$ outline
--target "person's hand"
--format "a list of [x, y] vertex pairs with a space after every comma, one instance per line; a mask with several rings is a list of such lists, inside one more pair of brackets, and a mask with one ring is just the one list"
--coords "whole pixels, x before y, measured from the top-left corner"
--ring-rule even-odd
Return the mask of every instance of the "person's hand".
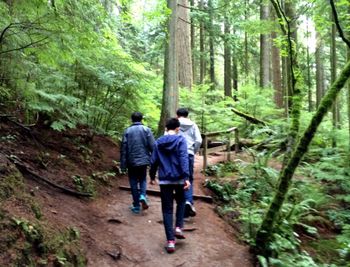
[[156, 183], [156, 180], [150, 180], [150, 184], [153, 185], [157, 184]]
[[184, 189], [185, 190], [189, 190], [189, 189], [191, 185], [192, 184], [188, 181], [190, 180], [185, 180]]

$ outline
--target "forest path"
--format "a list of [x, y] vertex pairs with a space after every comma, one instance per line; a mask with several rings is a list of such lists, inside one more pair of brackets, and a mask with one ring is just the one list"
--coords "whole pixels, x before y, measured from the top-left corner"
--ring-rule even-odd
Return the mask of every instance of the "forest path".
[[[218, 266], [222, 267], [227, 266], [247, 267], [252, 265], [252, 257], [247, 246], [239, 244], [235, 238], [231, 227], [220, 218], [214, 211], [214, 205], [197, 200], [195, 204], [197, 211], [197, 216], [185, 223], [185, 228], [195, 228], [196, 230], [186, 233], [186, 239], [177, 242], [175, 254], [167, 254], [164, 248], [165, 242], [165, 235], [162, 221], [160, 197], [154, 196], [149, 196], [150, 208], [139, 215], [132, 214], [128, 208], [132, 202], [130, 192], [119, 190], [118, 185], [128, 185], [127, 177], [123, 177], [106, 192], [93, 201], [81, 200], [52, 192], [41, 193], [41, 198], [46, 204], [46, 214], [52, 214], [52, 216], [59, 216], [60, 223], [77, 227], [81, 234], [82, 244], [88, 258], [88, 266], [93, 267], [122, 266], [155, 266], [159, 267], [186, 266]], [[195, 156], [195, 194], [205, 194], [205, 188], [201, 185], [205, 178], [200, 172], [202, 165], [202, 156]], [[217, 156], [209, 156], [209, 163], [218, 162], [224, 158]], [[158, 190], [158, 185], [149, 185], [148, 188]], [[48, 197], [46, 193], [55, 194], [55, 197]]]
[[[194, 228], [194, 231], [186, 232], [186, 239], [177, 241], [176, 252], [170, 255], [164, 250], [165, 240], [165, 235], [162, 221], [160, 197], [149, 196], [150, 208], [139, 215], [132, 214], [128, 209], [131, 202], [131, 193], [114, 188], [109, 197], [98, 200], [92, 204], [93, 210], [97, 212], [101, 227], [106, 229], [103, 235], [94, 236], [94, 232], [89, 233], [100, 245], [102, 250], [121, 255], [120, 259], [116, 261], [106, 254], [98, 256], [90, 252], [89, 266], [176, 266], [237, 266], [241, 267], [252, 266], [251, 259], [247, 246], [239, 245], [233, 236], [232, 229], [215, 213], [213, 205], [200, 201], [196, 201], [197, 216], [185, 223], [185, 228]], [[197, 156], [195, 160], [195, 194], [205, 194], [202, 184], [205, 178], [200, 172], [202, 164], [202, 157]], [[219, 156], [209, 158], [211, 162], [222, 160]], [[149, 189], [158, 189], [158, 185], [149, 185]], [[114, 219], [116, 223], [108, 223], [109, 219]], [[123, 179], [121, 184], [127, 184], [127, 179]]]

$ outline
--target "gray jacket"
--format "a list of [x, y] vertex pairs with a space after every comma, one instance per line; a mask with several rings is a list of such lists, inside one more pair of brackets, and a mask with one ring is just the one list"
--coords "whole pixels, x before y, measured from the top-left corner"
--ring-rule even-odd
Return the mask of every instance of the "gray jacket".
[[121, 146], [120, 167], [123, 170], [130, 167], [148, 165], [150, 164], [150, 159], [154, 144], [154, 138], [151, 130], [140, 122], [135, 122], [129, 127], [125, 130], [123, 137]]
[[195, 123], [188, 118], [180, 117], [179, 119], [180, 125], [180, 129], [179, 133], [184, 136], [187, 142], [188, 150], [188, 154], [189, 154], [193, 155], [199, 151], [202, 142], [202, 138], [198, 127]]

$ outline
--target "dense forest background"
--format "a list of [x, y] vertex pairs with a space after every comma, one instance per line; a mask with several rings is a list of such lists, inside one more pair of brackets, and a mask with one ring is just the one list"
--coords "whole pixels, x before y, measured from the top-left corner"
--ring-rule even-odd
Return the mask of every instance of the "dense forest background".
[[[219, 178], [207, 184], [221, 199], [220, 213], [239, 223], [243, 238], [255, 251], [261, 266], [349, 266], [350, 258], [350, 86], [346, 83], [350, 73], [349, 58], [350, 52], [349, 24], [350, 4], [348, 0], [329, 1], [311, 0], [284, 1], [244, 0], [240, 1], [218, 0], [150, 0], [146, 1], [120, 0], [5, 0], [0, 2], [0, 116], [12, 116], [24, 125], [44, 124], [60, 132], [82, 124], [88, 125], [98, 133], [105, 133], [118, 139], [129, 122], [131, 112], [137, 110], [145, 114], [145, 123], [156, 133], [163, 133], [165, 117], [174, 116], [176, 108], [181, 106], [190, 108], [191, 118], [197, 122], [202, 133], [236, 126], [245, 145], [243, 149], [253, 160], [249, 167], [236, 162], [209, 167], [208, 171], [216, 174]], [[234, 181], [221, 178], [233, 173], [239, 176]], [[271, 167], [271, 162], [278, 165], [278, 169]], [[0, 135], [0, 141], [10, 137]]]

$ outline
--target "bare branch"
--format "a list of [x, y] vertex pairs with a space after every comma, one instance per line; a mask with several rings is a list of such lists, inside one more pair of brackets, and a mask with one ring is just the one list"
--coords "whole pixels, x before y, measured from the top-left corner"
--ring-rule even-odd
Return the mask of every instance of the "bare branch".
[[13, 24], [11, 22], [9, 25], [2, 30], [0, 37], [0, 44], [3, 42], [4, 36], [7, 30], [8, 31], [10, 29]]
[[336, 26], [339, 33], [339, 35], [341, 38], [347, 45], [350, 49], [350, 43], [349, 39], [346, 38], [342, 29], [340, 25], [340, 24], [337, 11], [335, 5], [334, 1], [332, 0], [330, 0], [330, 3], [334, 20], [334, 22]]
[[35, 41], [34, 41], [30, 43], [23, 46], [12, 49], [7, 50], [3, 51], [0, 51], [0, 55], [3, 54], [15, 51], [17, 51], [25, 49], [35, 45], [49, 38], [47, 37], [45, 37], [39, 40]]

